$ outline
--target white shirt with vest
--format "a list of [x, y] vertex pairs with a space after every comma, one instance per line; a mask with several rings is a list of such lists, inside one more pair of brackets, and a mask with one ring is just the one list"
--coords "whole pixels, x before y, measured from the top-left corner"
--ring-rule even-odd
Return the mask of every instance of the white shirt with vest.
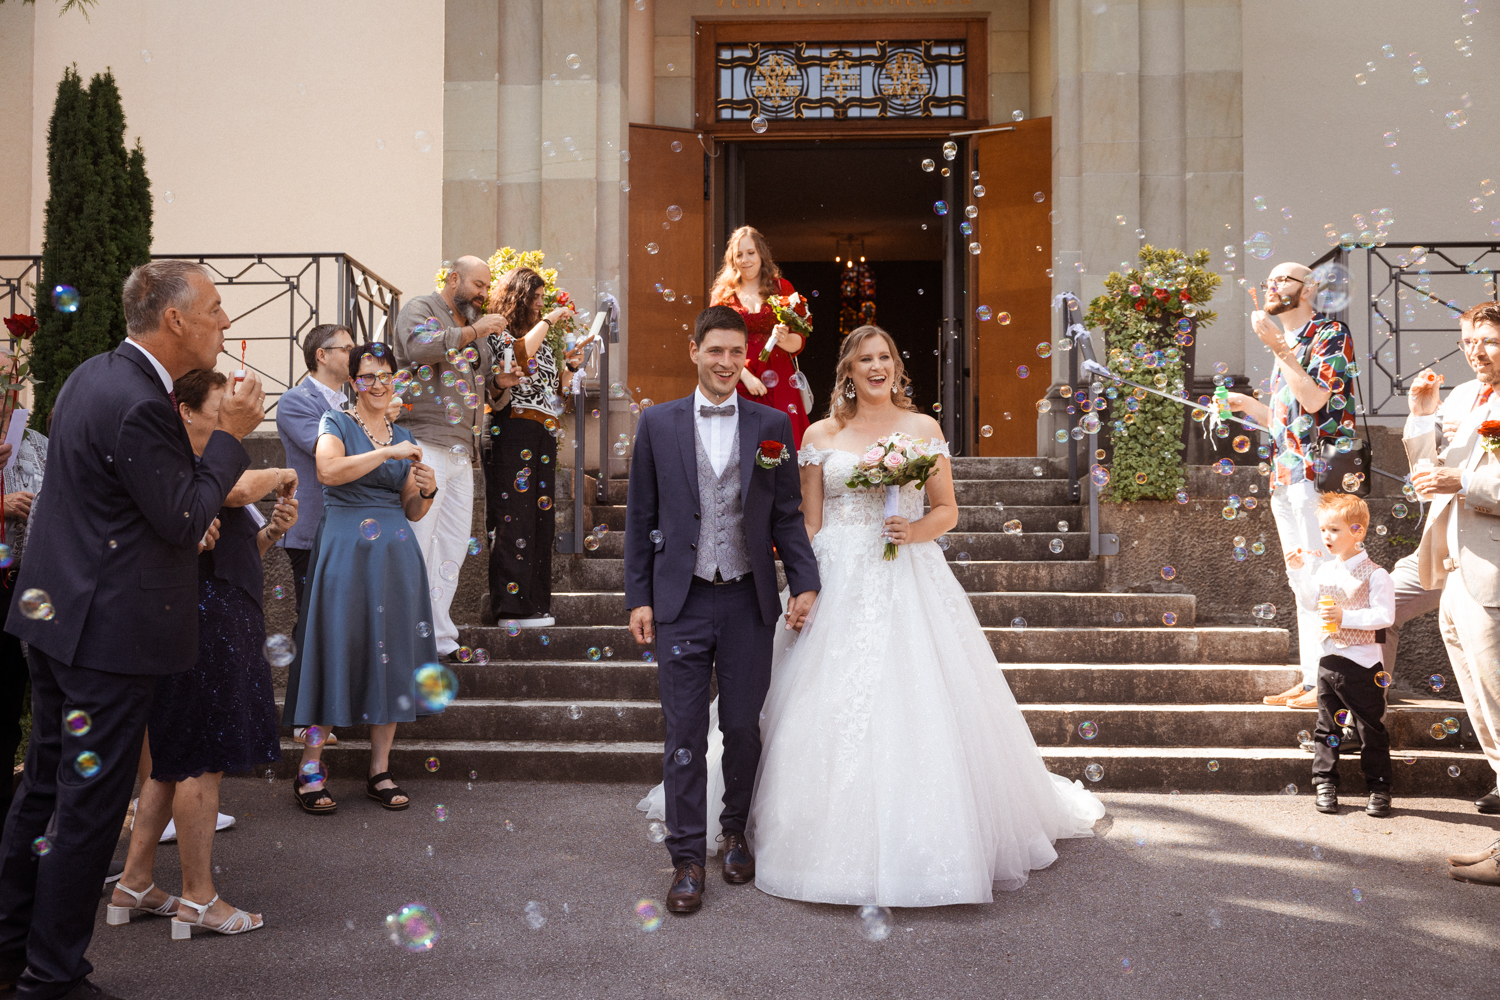
[[[1319, 594], [1326, 588], [1339, 591], [1351, 600], [1365, 582], [1350, 571], [1369, 560], [1363, 551], [1352, 554], [1347, 560], [1324, 559], [1315, 572], [1305, 565], [1288, 573], [1299, 604], [1303, 609], [1317, 613]], [[1384, 569], [1376, 566], [1368, 577], [1368, 597], [1364, 607], [1344, 606], [1340, 630], [1376, 631], [1391, 627], [1395, 620], [1394, 582]], [[1328, 634], [1322, 639], [1321, 654], [1342, 656], [1364, 667], [1376, 667], [1382, 665], [1382, 649], [1379, 643], [1364, 643], [1340, 646], [1334, 634]]]
[[[716, 476], [722, 475], [736, 440], [738, 421], [737, 393], [732, 393], [722, 404], [716, 404], [707, 397], [700, 386], [695, 389], [693, 401], [693, 416], [696, 431]], [[703, 416], [700, 408], [705, 406], [718, 408], [729, 407], [732, 411], [729, 415]]]

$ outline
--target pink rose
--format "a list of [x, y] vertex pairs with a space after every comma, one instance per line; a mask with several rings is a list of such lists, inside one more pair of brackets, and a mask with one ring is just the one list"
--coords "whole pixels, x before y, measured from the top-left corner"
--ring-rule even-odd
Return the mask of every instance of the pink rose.
[[921, 458], [928, 457], [931, 453], [931, 447], [930, 442], [925, 439], [918, 439], [911, 444], [908, 448], [908, 453], [915, 458]]
[[883, 462], [886, 468], [895, 471], [901, 468], [905, 463], [905, 457], [897, 451], [893, 451], [884, 457]]
[[884, 449], [879, 447], [874, 447], [865, 453], [862, 460], [863, 464], [870, 466], [879, 464], [882, 460], [885, 454]]

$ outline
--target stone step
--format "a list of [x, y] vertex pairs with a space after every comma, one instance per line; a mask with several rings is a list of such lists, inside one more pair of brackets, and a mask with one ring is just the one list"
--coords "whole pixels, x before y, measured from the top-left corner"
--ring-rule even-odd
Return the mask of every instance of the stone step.
[[1263, 696], [1284, 691], [1301, 678], [1300, 668], [1294, 665], [1236, 664], [1113, 664], [1039, 663], [1002, 665], [1003, 672], [1018, 703], [1054, 704], [1068, 702], [1078, 704], [1259, 704]]
[[1060, 479], [1018, 479], [985, 481], [975, 480], [956, 480], [955, 485], [955, 497], [960, 506], [988, 506], [1000, 501], [1008, 506], [1019, 505], [1071, 506], [1067, 481]]
[[[951, 460], [955, 480], [1018, 479], [1042, 478], [1063, 479], [1066, 475], [1066, 460], [1058, 458], [1003, 457], [956, 457]], [[1042, 468], [1042, 477], [1034, 475], [1037, 468]]]
[[[446, 664], [456, 675], [462, 698], [555, 699], [605, 701], [643, 701], [655, 703], [658, 698], [657, 665], [637, 659], [626, 660], [611, 646], [606, 653], [602, 648], [599, 662], [586, 659], [568, 661], [522, 660], [483, 664], [450, 662]], [[1280, 689], [1285, 689], [1292, 681], [1286, 681]]]
[[[1195, 620], [1195, 597], [1189, 594], [1108, 594], [1044, 592], [1036, 593], [970, 593], [970, 600], [982, 625], [1009, 626], [1018, 616], [1031, 626], [1112, 626], [1145, 627], [1162, 624], [1163, 613], [1176, 614], [1178, 627], [1191, 627]], [[553, 592], [552, 612], [558, 621], [577, 626], [594, 625], [619, 625], [628, 621], [624, 592]]]
[[998, 506], [960, 506], [956, 527], [949, 534], [949, 538], [966, 533], [1001, 532], [1006, 522], [1019, 519], [1024, 531], [1049, 532], [1058, 530], [1059, 522], [1066, 523], [1068, 532], [1079, 532], [1085, 529], [1084, 508], [1078, 505], [1020, 505], [1005, 503]]
[[[953, 532], [945, 536], [948, 542], [947, 557], [951, 562], [962, 562], [962, 555], [967, 553], [970, 561], [1027, 561], [1046, 562], [1092, 560], [1089, 550], [1090, 538], [1086, 532], [1076, 531], [1063, 533], [1053, 532], [1023, 532], [1018, 534]], [[1054, 552], [1053, 540], [1060, 542]]]
[[[1229, 626], [1182, 628], [1159, 626], [1154, 627], [1114, 628], [1063, 627], [991, 627], [984, 630], [998, 662], [1005, 663], [1247, 663], [1286, 664], [1288, 657], [1288, 634], [1284, 629]], [[513, 638], [501, 627], [461, 626], [459, 640], [462, 645], [486, 649], [492, 661], [592, 659], [587, 651], [612, 647], [619, 661], [654, 660], [654, 651], [638, 647], [624, 624], [607, 626], [565, 626], [523, 630]]]
[[[496, 741], [477, 742], [405, 740], [399, 736], [390, 754], [391, 769], [422, 808], [431, 809], [445, 792], [427, 781], [541, 780], [637, 783], [641, 794], [661, 779], [664, 747], [661, 743], [620, 743]], [[1048, 769], [1097, 791], [1134, 790], [1282, 793], [1288, 784], [1296, 784], [1299, 797], [1310, 796], [1311, 756], [1299, 749], [1078, 747], [1042, 749], [1041, 754]], [[1442, 750], [1412, 750], [1398, 754], [1394, 787], [1398, 811], [1402, 796], [1448, 796], [1470, 800], [1493, 788], [1493, 773], [1476, 754]], [[341, 737], [339, 746], [326, 748], [322, 757], [329, 766], [336, 795], [358, 794], [359, 783], [368, 772], [369, 742]], [[1364, 799], [1358, 761], [1344, 756], [1339, 765], [1345, 815], [1379, 833], [1379, 822], [1357, 812]], [[262, 771], [284, 781], [296, 775], [300, 746], [284, 738], [281, 761]], [[1099, 782], [1087, 781], [1084, 768], [1094, 762], [1103, 768]], [[1449, 776], [1448, 769], [1459, 767], [1459, 777]], [[428, 770], [428, 760], [436, 760], [437, 770]], [[1210, 760], [1218, 764], [1217, 770], [1208, 770]]]
[[1082, 627], [992, 628], [984, 629], [998, 663], [1047, 663], [1064, 662], [1118, 664], [1127, 663], [1261, 663], [1281, 665], [1288, 662], [1288, 633], [1282, 629], [1227, 626], [1180, 628], [1160, 626], [1153, 627], [1099, 629]]

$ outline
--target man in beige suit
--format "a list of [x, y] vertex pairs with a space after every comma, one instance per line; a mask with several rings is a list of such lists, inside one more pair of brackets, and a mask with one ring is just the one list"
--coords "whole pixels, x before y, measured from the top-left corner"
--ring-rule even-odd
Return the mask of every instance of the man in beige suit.
[[[1459, 416], [1457, 427], [1447, 436], [1435, 417], [1439, 406], [1438, 381], [1429, 370], [1418, 376], [1409, 397], [1410, 412], [1403, 440], [1413, 471], [1413, 487], [1433, 504], [1415, 557], [1422, 587], [1441, 590], [1440, 626], [1454, 675], [1478, 741], [1491, 767], [1500, 775], [1500, 454], [1486, 446], [1478, 428], [1487, 421], [1500, 419], [1500, 397], [1492, 393], [1500, 374], [1500, 305], [1492, 302], [1473, 307], [1461, 317], [1461, 345], [1477, 379], [1456, 388], [1444, 407], [1447, 417]], [[1457, 879], [1500, 886], [1500, 845], [1475, 854], [1452, 856], [1450, 874]], [[1495, 792], [1477, 802], [1482, 812]]]

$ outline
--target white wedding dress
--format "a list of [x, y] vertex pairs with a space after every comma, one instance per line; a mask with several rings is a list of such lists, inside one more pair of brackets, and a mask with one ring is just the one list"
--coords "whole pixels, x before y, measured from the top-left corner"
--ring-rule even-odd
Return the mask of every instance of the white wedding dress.
[[[1098, 798], [1077, 783], [1049, 773], [965, 593], [935, 542], [902, 545], [895, 561], [883, 561], [884, 491], [846, 487], [858, 456], [804, 446], [798, 462], [823, 467], [824, 521], [813, 541], [822, 587], [810, 619], [800, 635], [778, 628], [771, 683], [762, 718], [763, 750], [747, 833], [756, 858], [756, 885], [775, 896], [828, 903], [911, 907], [990, 902], [994, 888], [1015, 889], [1057, 857], [1053, 844], [1058, 838], [1087, 837], [1105, 810]], [[719, 830], [721, 735], [711, 728], [709, 850]], [[900, 515], [914, 520], [924, 515], [922, 493], [910, 484], [900, 490]], [[655, 819], [665, 816], [660, 784], [638, 806]]]

